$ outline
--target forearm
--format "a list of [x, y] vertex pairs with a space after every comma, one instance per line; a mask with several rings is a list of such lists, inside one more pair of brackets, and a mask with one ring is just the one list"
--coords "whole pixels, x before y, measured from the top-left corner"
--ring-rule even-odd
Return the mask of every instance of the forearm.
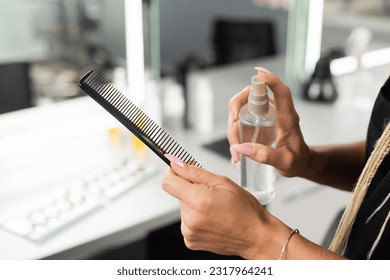
[[306, 172], [301, 177], [317, 182], [321, 184], [327, 185], [341, 189], [351, 191], [353, 188], [364, 166], [365, 160], [365, 142], [363, 141], [352, 143], [353, 144], [333, 145], [311, 147], [311, 158]]

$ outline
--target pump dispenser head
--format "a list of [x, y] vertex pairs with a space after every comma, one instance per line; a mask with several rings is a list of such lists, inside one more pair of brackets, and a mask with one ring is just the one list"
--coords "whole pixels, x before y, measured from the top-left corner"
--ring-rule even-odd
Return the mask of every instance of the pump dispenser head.
[[250, 94], [248, 98], [248, 109], [249, 113], [255, 116], [258, 115], [264, 115], [268, 113], [269, 107], [269, 99], [268, 97], [266, 83], [262, 80], [257, 75], [253, 75], [251, 79], [251, 87]]

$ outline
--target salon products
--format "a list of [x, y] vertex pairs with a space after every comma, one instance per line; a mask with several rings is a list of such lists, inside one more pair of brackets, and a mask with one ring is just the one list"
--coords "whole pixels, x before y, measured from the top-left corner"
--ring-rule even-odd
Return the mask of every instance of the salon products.
[[184, 95], [184, 90], [183, 86], [176, 82], [174, 78], [168, 78], [163, 79], [162, 86], [162, 97], [163, 125], [169, 130], [175, 132], [184, 129], [184, 120], [186, 107]]
[[[239, 114], [239, 135], [241, 143], [251, 142], [274, 147], [276, 143], [276, 135], [277, 121], [275, 108], [269, 101], [266, 84], [257, 76], [253, 76], [251, 80], [251, 88], [247, 104], [242, 107]], [[260, 163], [245, 156], [241, 156], [240, 174], [241, 186], [245, 188], [253, 194], [258, 199], [261, 204], [266, 205], [275, 197], [275, 180], [276, 176], [274, 168], [272, 166]]]
[[199, 75], [192, 79], [192, 94], [190, 98], [189, 105], [189, 116], [191, 120], [191, 124], [196, 131], [202, 133], [211, 133], [215, 127], [215, 104], [215, 99], [211, 84], [209, 79], [203, 75]]
[[99, 74], [91, 70], [80, 80], [79, 84], [82, 89], [91, 97], [110, 113], [165, 162], [170, 166], [170, 161], [163, 155], [170, 154], [189, 164], [195, 165], [200, 167], [199, 163], [167, 133], [155, 122], [125, 96], [116, 89]]

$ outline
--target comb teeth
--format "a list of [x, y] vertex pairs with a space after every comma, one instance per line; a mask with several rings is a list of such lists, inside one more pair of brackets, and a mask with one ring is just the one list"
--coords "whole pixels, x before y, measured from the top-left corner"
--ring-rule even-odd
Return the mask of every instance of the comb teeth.
[[199, 163], [183, 148], [157, 124], [147, 115], [126, 97], [116, 89], [99, 74], [91, 70], [80, 81], [80, 87], [108, 111], [116, 118], [151, 149], [162, 159], [169, 165], [170, 163], [168, 159], [166, 159], [164, 155], [168, 153], [180, 159], [185, 163], [201, 167]]

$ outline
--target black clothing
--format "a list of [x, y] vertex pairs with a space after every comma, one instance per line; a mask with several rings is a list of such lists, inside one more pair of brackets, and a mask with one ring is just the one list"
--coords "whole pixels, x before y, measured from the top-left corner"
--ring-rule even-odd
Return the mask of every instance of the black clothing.
[[[352, 259], [367, 259], [368, 254], [379, 234], [382, 227], [384, 227], [384, 231], [375, 250], [372, 254], [371, 259], [390, 259], [390, 220], [386, 225], [385, 220], [389, 214], [390, 208], [390, 155], [387, 155], [379, 167], [370, 185], [354, 224], [350, 235], [345, 253], [345, 257]], [[366, 158], [367, 160], [374, 148], [375, 143], [380, 137], [386, 125], [390, 120], [390, 76], [381, 89], [374, 105], [367, 133], [366, 150]]]

